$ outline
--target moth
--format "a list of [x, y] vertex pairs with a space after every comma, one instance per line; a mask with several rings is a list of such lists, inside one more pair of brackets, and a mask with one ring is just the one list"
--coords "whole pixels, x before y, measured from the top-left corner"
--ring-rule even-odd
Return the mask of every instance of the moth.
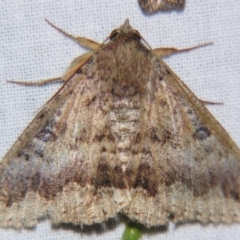
[[162, 60], [164, 56], [189, 49], [160, 48], [152, 49], [141, 36], [139, 32], [131, 27], [127, 19], [123, 25], [113, 31], [105, 41], [101, 44], [82, 37], [74, 37], [64, 32], [49, 22], [55, 28], [81, 45], [87, 48], [91, 51], [73, 60], [65, 76], [41, 82], [45, 83], [62, 79], [65, 83], [57, 92], [42, 108], [30, 124], [20, 136], [0, 163], [0, 226], [18, 228], [35, 226], [40, 218], [49, 218], [53, 224], [70, 223], [77, 225], [89, 225], [102, 222], [121, 213], [147, 227], [169, 224], [169, 222], [198, 221], [202, 223], [228, 223], [240, 221], [240, 150], [223, 128], [205, 107], [205, 103], [197, 98], [191, 91]]
[[185, 0], [138, 0], [138, 2], [140, 6], [145, 13], [150, 14], [159, 11], [179, 10], [183, 9], [185, 4]]

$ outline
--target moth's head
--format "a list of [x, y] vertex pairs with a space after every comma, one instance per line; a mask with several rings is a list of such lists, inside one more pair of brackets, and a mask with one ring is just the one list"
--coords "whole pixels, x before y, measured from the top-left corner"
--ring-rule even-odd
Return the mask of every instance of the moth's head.
[[118, 28], [112, 31], [110, 35], [103, 43], [103, 44], [108, 40], [113, 41], [118, 39], [119, 38], [125, 39], [125, 40], [129, 39], [134, 40], [132, 39], [136, 40], [140, 42], [140, 41], [144, 42], [144, 43], [150, 50], [151, 48], [149, 45], [137, 30], [133, 29], [129, 23], [129, 19], [126, 19], [123, 25], [122, 25]]
[[114, 40], [116, 38], [120, 35], [130, 35], [135, 38], [139, 40], [143, 39], [142, 38], [140, 34], [137, 30], [133, 29], [129, 23], [129, 19], [126, 19], [123, 25], [122, 24], [119, 28], [112, 31], [109, 37], [110, 40]]

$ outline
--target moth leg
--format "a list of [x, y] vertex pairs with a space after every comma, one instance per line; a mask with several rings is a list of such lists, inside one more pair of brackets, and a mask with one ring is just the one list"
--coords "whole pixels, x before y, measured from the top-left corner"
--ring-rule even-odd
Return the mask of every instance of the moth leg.
[[57, 78], [53, 78], [37, 81], [38, 82], [33, 82], [29, 81], [31, 82], [19, 81], [11, 80], [7, 80], [7, 82], [16, 84], [20, 85], [29, 86], [39, 86], [55, 82], [63, 81], [62, 78], [63, 77], [55, 77]]
[[81, 37], [79, 36], [75, 37], [62, 30], [50, 22], [46, 19], [45, 20], [47, 23], [58, 31], [62, 33], [62, 34], [76, 42], [81, 46], [93, 51], [99, 49], [99, 47], [102, 45], [90, 39], [84, 38], [86, 37]]
[[65, 73], [62, 77], [63, 81], [67, 81], [80, 69], [93, 54], [93, 52], [88, 52], [78, 57], [73, 60]]
[[153, 49], [153, 52], [159, 57], [164, 58], [162, 57], [167, 57], [173, 54], [184, 52], [187, 52], [198, 48], [203, 47], [210, 45], [212, 45], [211, 41], [210, 43], [207, 43], [192, 47], [180, 49], [174, 48], [169, 48], [165, 47], [167, 48], [162, 47], [164, 48], [159, 48]]
[[[40, 86], [51, 83], [55, 82], [64, 81], [62, 82], [68, 81], [85, 62], [92, 56], [92, 52], [90, 52], [80, 56], [73, 60], [64, 75], [60, 77], [50, 78], [51, 79], [42, 80], [35, 82], [29, 82], [21, 81], [9, 80], [6, 82], [27, 86]], [[83, 47], [93, 51], [98, 49], [102, 45], [92, 40], [82, 37], [75, 37], [67, 33], [56, 26], [50, 22], [46, 19], [45, 20], [46, 22], [58, 31], [60, 32], [67, 37], [73, 40]]]
[[208, 105], [206, 104], [211, 105], [223, 105], [223, 103], [221, 102], [213, 102], [199, 99], [199, 101], [201, 101], [204, 105]]
[[88, 52], [74, 59], [71, 63], [64, 75], [60, 77], [58, 77], [42, 80], [35, 82], [29, 82], [21, 81], [9, 80], [6, 82], [8, 82], [20, 85], [29, 86], [40, 86], [55, 82], [63, 82], [67, 81], [79, 70], [92, 55], [92, 52]]
[[[173, 48], [159, 48], [153, 49], [153, 52], [159, 57], [164, 58], [162, 57], [167, 57], [173, 54], [178, 53], [190, 51], [198, 48], [203, 47], [210, 45], [212, 45], [211, 41], [210, 43], [203, 44], [196, 46], [188, 48], [181, 49]], [[223, 103], [219, 102], [213, 102], [199, 99], [199, 101], [203, 103], [205, 105], [223, 105]]]

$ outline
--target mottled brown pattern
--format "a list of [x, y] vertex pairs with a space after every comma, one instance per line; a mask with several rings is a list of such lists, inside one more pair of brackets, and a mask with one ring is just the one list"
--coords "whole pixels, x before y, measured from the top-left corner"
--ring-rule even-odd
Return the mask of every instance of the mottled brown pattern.
[[155, 197], [158, 191], [158, 183], [155, 178], [157, 174], [153, 168], [147, 163], [144, 163], [139, 166], [139, 167], [134, 185], [133, 184], [133, 188], [141, 188], [145, 190], [146, 190], [150, 197]]
[[197, 139], [200, 140], [200, 141], [205, 139], [211, 135], [211, 133], [208, 128], [207, 128], [203, 126], [198, 128], [197, 127], [196, 131], [193, 136]]
[[[104, 221], [116, 216], [119, 212], [149, 227], [166, 224], [170, 221], [178, 222], [191, 221], [225, 223], [240, 222], [240, 150], [221, 126], [198, 99], [157, 55], [158, 51], [152, 50], [141, 41], [141, 35], [129, 25], [128, 19], [120, 28], [113, 31], [107, 42], [102, 45], [96, 43], [92, 52], [73, 61], [70, 68], [75, 70], [62, 87], [45, 105], [19, 138], [0, 163], [0, 226], [20, 228], [35, 226], [40, 218], [48, 216], [53, 223], [72, 223], [76, 225], [88, 225]], [[93, 43], [89, 42], [90, 50]], [[80, 66], [73, 68], [80, 62]]]
[[96, 189], [98, 189], [102, 187], [111, 187], [113, 183], [113, 181], [112, 176], [113, 176], [112, 172], [107, 163], [100, 163], [98, 166], [96, 174]]
[[185, 0], [138, 0], [140, 6], [145, 13], [150, 14], [159, 11], [179, 10], [184, 8], [185, 2]]
[[161, 139], [157, 136], [156, 131], [157, 130], [153, 128], [152, 130], [151, 128], [150, 137], [151, 141], [156, 142], [161, 142]]
[[55, 140], [57, 137], [56, 135], [52, 133], [52, 131], [46, 128], [44, 129], [36, 135], [36, 139], [37, 138], [42, 141], [44, 142], [55, 141]]
[[114, 178], [113, 187], [115, 187], [117, 189], [124, 189], [128, 188], [128, 187], [125, 180], [125, 174], [121, 168], [122, 167], [116, 166], [114, 170]]

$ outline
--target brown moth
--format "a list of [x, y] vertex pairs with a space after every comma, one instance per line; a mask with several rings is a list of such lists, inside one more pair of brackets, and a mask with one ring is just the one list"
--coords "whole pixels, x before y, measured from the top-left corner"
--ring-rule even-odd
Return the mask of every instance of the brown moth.
[[162, 10], [165, 11], [174, 10], [178, 10], [183, 9], [185, 4], [185, 0], [138, 0], [138, 2], [143, 11], [149, 14]]
[[[203, 101], [199, 100], [162, 60], [162, 57], [181, 50], [159, 48], [152, 50], [137, 31], [132, 28], [127, 19], [124, 24], [112, 32], [104, 43], [100, 44], [85, 38], [71, 36], [61, 30], [57, 29], [91, 51], [75, 59], [62, 79], [66, 82], [44, 106], [18, 139], [0, 163], [0, 226], [18, 228], [35, 226], [40, 218], [50, 218], [53, 224], [70, 223], [77, 225], [90, 225], [94, 223], [100, 223], [121, 213], [147, 227], [167, 224], [170, 220], [174, 222], [192, 221], [220, 223], [240, 222], [240, 151], [229, 135], [205, 107]], [[58, 80], [58, 78], [48, 80], [41, 83]]]

